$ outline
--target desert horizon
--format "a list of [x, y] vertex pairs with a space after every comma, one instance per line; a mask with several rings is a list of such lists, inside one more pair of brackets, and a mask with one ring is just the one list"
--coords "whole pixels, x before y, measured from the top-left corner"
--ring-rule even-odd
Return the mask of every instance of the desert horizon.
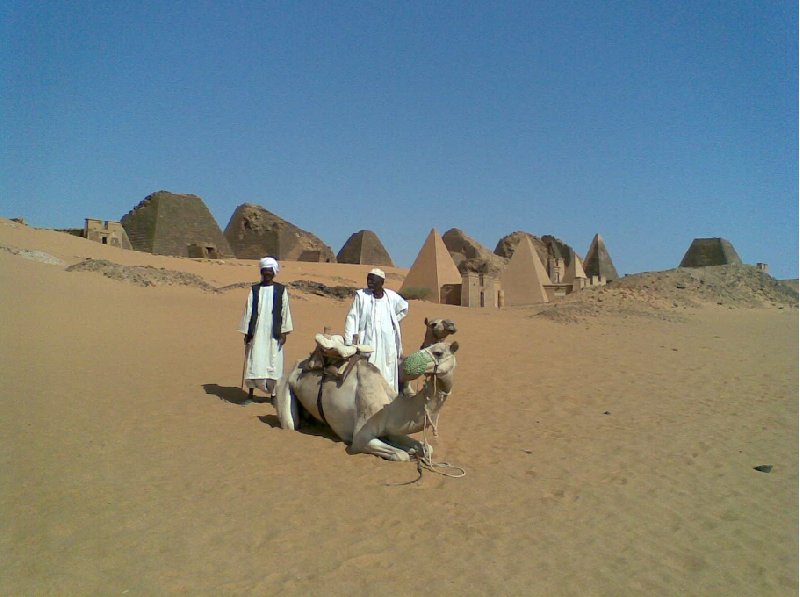
[[[453, 392], [441, 414], [433, 457], [463, 468], [467, 475], [455, 480], [426, 471], [416, 484], [416, 466], [353, 453], [323, 425], [309, 425], [296, 432], [282, 430], [270, 402], [249, 402], [240, 386], [243, 350], [237, 327], [250, 284], [258, 280], [256, 260], [176, 258], [124, 250], [0, 218], [3, 331], [0, 503], [4, 530], [0, 544], [0, 594], [343, 594], [528, 595], [795, 595], [798, 589], [798, 319], [796, 287], [764, 286], [745, 269], [659, 272], [569, 296], [555, 304], [483, 309], [412, 301], [402, 328], [406, 354], [420, 346], [426, 317], [453, 319], [460, 348]], [[327, 288], [361, 287], [371, 266], [283, 261], [276, 280], [288, 284], [294, 325], [285, 349], [287, 366], [312, 352], [314, 335], [327, 327], [340, 334], [350, 300], [323, 291]], [[398, 290], [409, 270], [384, 266], [387, 287]]]

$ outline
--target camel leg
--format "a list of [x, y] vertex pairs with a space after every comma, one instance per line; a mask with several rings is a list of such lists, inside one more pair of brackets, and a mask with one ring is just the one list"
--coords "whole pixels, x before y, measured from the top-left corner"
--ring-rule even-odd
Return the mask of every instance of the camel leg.
[[299, 413], [296, 399], [291, 392], [290, 383], [296, 376], [297, 370], [295, 369], [288, 375], [284, 375], [278, 384], [274, 400], [274, 404], [282, 429], [297, 430], [299, 425]]
[[[390, 435], [386, 437], [386, 442], [393, 446], [398, 448], [410, 454], [412, 452], [417, 455], [424, 455], [424, 446], [420, 441], [405, 435]], [[429, 447], [429, 456], [432, 452], [432, 447]]]
[[362, 433], [354, 439], [354, 441], [350, 448], [350, 452], [355, 453], [366, 453], [375, 455], [388, 460], [399, 461], [410, 461], [408, 453], [403, 450], [390, 445], [375, 437], [368, 439], [364, 438]]

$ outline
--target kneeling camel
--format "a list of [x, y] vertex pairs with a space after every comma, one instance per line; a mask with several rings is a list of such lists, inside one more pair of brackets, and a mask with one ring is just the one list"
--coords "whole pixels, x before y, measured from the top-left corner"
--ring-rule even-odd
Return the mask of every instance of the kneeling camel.
[[326, 376], [322, 370], [306, 369], [307, 359], [298, 362], [280, 381], [274, 403], [282, 428], [296, 430], [299, 422], [299, 404], [316, 419], [329, 425], [336, 435], [350, 445], [350, 453], [369, 453], [389, 460], [408, 461], [412, 455], [422, 456], [424, 452], [423, 444], [407, 435], [423, 430], [426, 423], [434, 423], [452, 389], [458, 343], [437, 342], [415, 353], [415, 362], [424, 366], [425, 383], [420, 391], [412, 395], [397, 394], [385, 380], [378, 369], [364, 358], [358, 358], [351, 370], [343, 379], [336, 376]]

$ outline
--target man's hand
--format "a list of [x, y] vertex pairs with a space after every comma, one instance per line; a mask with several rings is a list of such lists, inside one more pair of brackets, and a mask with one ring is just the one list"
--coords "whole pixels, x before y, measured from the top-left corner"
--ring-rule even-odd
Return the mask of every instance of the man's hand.
[[247, 345], [252, 341], [252, 336], [248, 334], [245, 334], [244, 337], [244, 344]]
[[283, 346], [286, 342], [288, 333], [281, 333], [278, 342], [280, 348], [284, 347]]

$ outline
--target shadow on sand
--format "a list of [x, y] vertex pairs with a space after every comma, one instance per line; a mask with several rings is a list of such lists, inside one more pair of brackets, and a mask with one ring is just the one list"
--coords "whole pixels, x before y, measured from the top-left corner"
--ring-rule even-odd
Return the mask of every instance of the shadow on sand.
[[249, 398], [247, 390], [244, 390], [239, 387], [224, 387], [217, 384], [201, 384], [207, 395], [213, 395], [226, 402], [242, 406], [253, 403], [265, 403], [270, 402], [268, 398], [259, 396], [254, 394], [252, 399]]
[[[252, 401], [248, 396], [248, 392], [238, 387], [226, 387], [210, 383], [201, 385], [207, 395], [212, 395], [223, 401], [240, 406], [256, 403], [270, 403], [270, 398], [254, 395]], [[326, 425], [316, 420], [305, 411], [301, 411], [299, 432], [307, 435], [329, 439], [335, 442], [341, 442], [340, 438]], [[263, 423], [273, 428], [280, 429], [280, 421], [276, 414], [267, 414], [256, 417]]]
[[[297, 431], [305, 435], [325, 438], [335, 442], [343, 441], [333, 432], [329, 426], [315, 419], [305, 411], [301, 409], [300, 414], [300, 421]], [[261, 422], [275, 428], [280, 428], [280, 420], [276, 414], [268, 414], [257, 417]]]

